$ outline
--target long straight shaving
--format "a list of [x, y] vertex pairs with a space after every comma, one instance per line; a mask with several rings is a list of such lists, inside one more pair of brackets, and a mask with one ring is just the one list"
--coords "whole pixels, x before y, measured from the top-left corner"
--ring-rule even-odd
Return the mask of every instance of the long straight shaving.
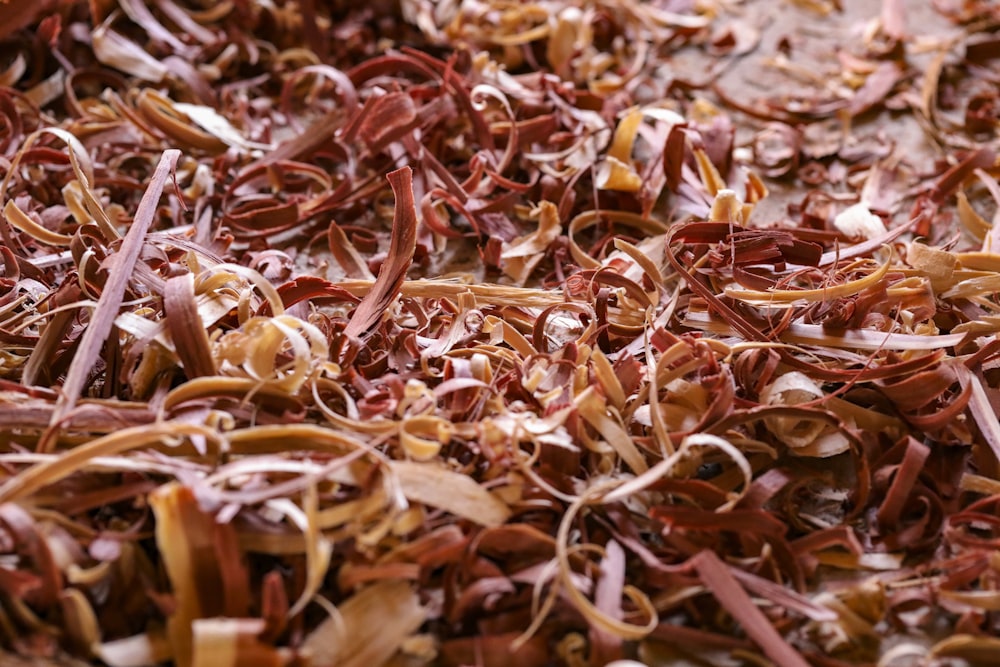
[[161, 193], [169, 176], [175, 168], [180, 152], [176, 149], [169, 149], [164, 152], [138, 207], [131, 226], [123, 240], [119, 251], [113, 259], [106, 284], [88, 325], [83, 334], [80, 346], [69, 368], [63, 390], [52, 416], [51, 424], [57, 424], [66, 413], [74, 407], [99, 356], [101, 348], [111, 332], [115, 319], [118, 315], [129, 278], [139, 257], [146, 235], [153, 222]]

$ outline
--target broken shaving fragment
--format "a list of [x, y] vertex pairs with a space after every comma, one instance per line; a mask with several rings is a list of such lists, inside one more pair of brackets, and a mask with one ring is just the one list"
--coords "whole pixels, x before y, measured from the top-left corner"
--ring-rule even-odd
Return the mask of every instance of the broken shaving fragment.
[[632, 108], [620, 121], [614, 133], [612, 142], [605, 159], [598, 167], [596, 179], [597, 187], [601, 189], [616, 190], [626, 192], [636, 192], [642, 187], [642, 179], [631, 164], [631, 156], [639, 125], [642, 121], [643, 115], [639, 108]]
[[240, 618], [246, 616], [249, 610], [247, 576], [237, 544], [236, 532], [232, 524], [223, 524], [216, 521], [215, 517], [201, 510], [191, 489], [172, 482], [151, 494], [149, 500], [156, 517], [156, 539], [171, 586], [175, 607], [167, 622], [167, 630], [175, 663], [180, 667], [194, 666], [195, 622], [199, 619], [221, 616]]
[[922, 243], [912, 242], [907, 245], [907, 261], [912, 267], [924, 272], [933, 282], [936, 290], [941, 291], [947, 289], [953, 285], [952, 277], [958, 265], [958, 259], [954, 253], [936, 248], [932, 248]]
[[757, 606], [725, 565], [714, 552], [706, 550], [697, 554], [691, 562], [705, 586], [711, 591], [724, 609], [738, 621], [744, 630], [774, 663], [786, 667], [808, 667], [809, 663], [779, 634], [768, 618]]
[[543, 258], [545, 253], [561, 233], [562, 228], [557, 205], [544, 199], [531, 214], [532, 219], [537, 218], [537, 227], [534, 231], [505, 243], [501, 255], [501, 267], [505, 274], [511, 277], [517, 285], [523, 285], [528, 279], [532, 272]]
[[447, 511], [454, 515], [488, 527], [503, 525], [511, 515], [511, 510], [498, 496], [488, 491], [467, 475], [449, 470], [440, 464], [402, 461], [391, 461], [390, 466], [391, 474], [395, 475], [404, 494], [409, 500]]
[[186, 116], [209, 134], [231, 147], [246, 151], [255, 150], [267, 150], [272, 147], [268, 144], [248, 140], [229, 120], [212, 107], [185, 103], [174, 103], [173, 108], [178, 112]]
[[872, 239], [878, 238], [886, 234], [885, 225], [879, 217], [871, 213], [866, 204], [862, 202], [851, 206], [838, 214], [835, 218], [833, 224], [840, 231], [851, 238]]
[[258, 618], [221, 618], [200, 618], [193, 622], [193, 652], [192, 667], [282, 667], [288, 663], [288, 654], [259, 639], [265, 629], [265, 620]]
[[417, 594], [408, 581], [391, 579], [378, 582], [360, 591], [333, 610], [330, 617], [321, 623], [306, 637], [300, 650], [315, 667], [369, 667], [386, 664], [409, 637], [417, 631], [428, 615], [427, 609], [421, 605]]
[[91, 37], [95, 56], [104, 65], [130, 74], [140, 79], [154, 83], [159, 83], [165, 78], [169, 71], [166, 65], [152, 56], [144, 49], [111, 28], [110, 23], [113, 17], [94, 29]]

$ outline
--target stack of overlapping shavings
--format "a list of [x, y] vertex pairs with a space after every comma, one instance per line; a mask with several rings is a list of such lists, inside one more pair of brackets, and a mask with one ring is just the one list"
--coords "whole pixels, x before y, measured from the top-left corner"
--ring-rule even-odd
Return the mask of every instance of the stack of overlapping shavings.
[[[996, 97], [975, 81], [998, 80], [997, 10], [988, 3], [936, 3], [948, 40], [911, 40], [900, 1], [890, 0], [810, 96], [764, 98], [723, 86], [724, 69], [760, 47], [751, 2], [574, 0], [356, 3], [141, 0], [30, 3], [0, 1], [0, 645], [13, 653], [126, 667], [171, 661], [178, 665], [600, 665], [630, 658], [651, 665], [898, 665], [955, 658], [982, 665], [1000, 661], [998, 577], [1000, 232], [991, 219], [997, 209]], [[926, 164], [862, 131], [889, 113], [918, 119], [940, 158]], [[796, 193], [786, 215], [762, 211], [770, 189]], [[838, 3], [798, 1], [787, 11], [818, 16]], [[697, 74], [681, 69], [681, 54], [707, 65]]]

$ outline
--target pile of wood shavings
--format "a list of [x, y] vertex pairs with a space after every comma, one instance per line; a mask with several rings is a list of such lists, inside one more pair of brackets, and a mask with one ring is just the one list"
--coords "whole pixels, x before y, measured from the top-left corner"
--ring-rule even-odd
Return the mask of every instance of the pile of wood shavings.
[[[887, 0], [823, 76], [798, 70], [786, 37], [767, 68], [800, 79], [795, 96], [737, 93], [724, 86], [726, 71], [760, 48], [759, 2], [610, 1], [330, 3], [0, 1], [0, 338], [0, 644], [25, 656], [72, 656], [109, 665], [601, 665], [627, 657], [653, 665], [998, 664], [998, 545], [1000, 541], [1000, 342], [1000, 228], [995, 227], [1000, 13], [990, 2], [926, 2], [947, 33], [914, 40], [901, 0]], [[917, 123], [929, 160], [863, 129], [888, 118]], [[819, 21], [840, 3], [798, 0], [786, 8]], [[770, 190], [785, 192], [787, 214], [762, 215]], [[693, 53], [706, 67], [688, 76], [673, 57]]]

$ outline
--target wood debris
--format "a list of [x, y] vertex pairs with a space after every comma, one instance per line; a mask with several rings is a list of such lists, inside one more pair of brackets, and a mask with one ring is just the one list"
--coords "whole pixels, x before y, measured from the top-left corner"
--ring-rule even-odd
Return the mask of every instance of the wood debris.
[[0, 1], [0, 648], [13, 654], [127, 667], [167, 662], [183, 666], [746, 664], [815, 665], [997, 664], [1000, 484], [1000, 192], [999, 9], [991, 2], [885, 0], [864, 22], [844, 2], [795, 0], [781, 10], [810, 30], [852, 36], [833, 52], [810, 53], [809, 40], [770, 25], [763, 0], [376, 2]]

